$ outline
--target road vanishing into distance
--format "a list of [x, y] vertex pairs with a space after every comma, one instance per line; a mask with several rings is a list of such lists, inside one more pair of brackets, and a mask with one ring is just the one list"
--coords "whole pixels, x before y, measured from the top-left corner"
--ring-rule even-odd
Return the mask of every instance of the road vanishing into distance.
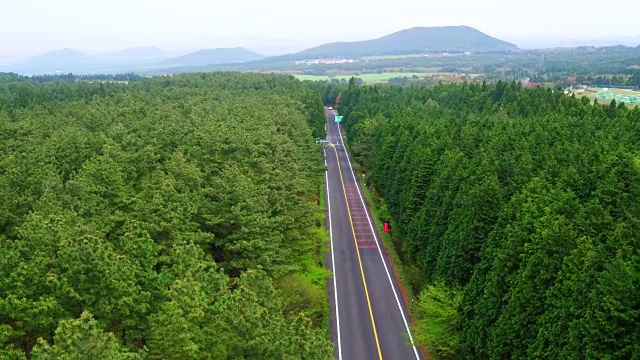
[[326, 109], [327, 121], [327, 139], [329, 143], [325, 148], [325, 157], [327, 168], [325, 180], [327, 202], [327, 224], [331, 239], [331, 249], [327, 265], [334, 274], [328, 285], [331, 314], [331, 330], [332, 340], [335, 345], [335, 358], [341, 360], [366, 360], [383, 359], [396, 360], [422, 359], [418, 349], [411, 345], [413, 341], [409, 331], [409, 317], [401, 293], [393, 275], [390, 263], [382, 247], [378, 232], [364, 200], [341, 136], [339, 124], [335, 122], [335, 113], [331, 110]]

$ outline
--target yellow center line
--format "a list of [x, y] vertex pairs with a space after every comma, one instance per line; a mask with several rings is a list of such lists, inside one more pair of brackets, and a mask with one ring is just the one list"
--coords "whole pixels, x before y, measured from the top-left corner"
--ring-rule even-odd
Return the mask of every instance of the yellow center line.
[[358, 260], [362, 278], [363, 283], [370, 316], [372, 325], [378, 354], [380, 360], [382, 360], [382, 356], [373, 313], [363, 268], [361, 257], [360, 255], [354, 227], [353, 222], [351, 215], [345, 186], [338, 155], [338, 151], [334, 144], [330, 144], [331, 147], [333, 147], [337, 162], [345, 200], [352, 232]]

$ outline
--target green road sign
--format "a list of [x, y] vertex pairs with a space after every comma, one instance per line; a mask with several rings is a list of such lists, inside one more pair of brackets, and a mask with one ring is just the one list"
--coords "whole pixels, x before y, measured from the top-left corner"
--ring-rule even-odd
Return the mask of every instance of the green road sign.
[[335, 118], [335, 122], [339, 122], [338, 123], [342, 121], [343, 116], [337, 116], [336, 114]]

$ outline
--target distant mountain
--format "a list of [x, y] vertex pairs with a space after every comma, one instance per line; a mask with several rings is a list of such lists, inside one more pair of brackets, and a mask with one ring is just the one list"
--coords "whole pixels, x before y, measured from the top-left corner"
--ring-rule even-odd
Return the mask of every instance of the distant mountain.
[[297, 53], [286, 57], [300, 60], [304, 59], [334, 57], [357, 57], [377, 55], [387, 55], [412, 54], [443, 51], [467, 51], [476, 52], [517, 50], [516, 45], [490, 36], [468, 26], [446, 26], [444, 27], [416, 27], [393, 33], [377, 39], [353, 42], [339, 42], [326, 44]]
[[33, 57], [28, 60], [28, 62], [33, 63], [53, 63], [76, 62], [85, 62], [90, 61], [90, 56], [86, 54], [79, 51], [72, 49], [66, 48], [59, 50], [55, 50], [39, 55]]
[[24, 75], [60, 73], [67, 73], [71, 72], [79, 74], [96, 73], [110, 73], [139, 72], [147, 70], [155, 70], [179, 67], [201, 67], [206, 65], [243, 62], [262, 59], [264, 56], [242, 48], [229, 48], [207, 49], [175, 57], [174, 54], [155, 47], [136, 47], [114, 52], [95, 55], [88, 55], [73, 49], [65, 49], [53, 51], [33, 57], [20, 64], [5, 66], [1, 70], [14, 72]]
[[259, 54], [240, 47], [228, 48], [205, 49], [181, 56], [169, 59], [158, 63], [164, 67], [179, 67], [200, 66], [251, 61], [263, 59], [265, 56]]
[[66, 48], [66, 49], [51, 51], [31, 58], [21, 64], [12, 67], [16, 72], [25, 73], [41, 73], [61, 71], [62, 72], [68, 72], [81, 67], [88, 67], [92, 66], [93, 60], [89, 55], [76, 50]]
[[475, 52], [498, 51], [508, 51], [517, 49], [517, 45], [494, 38], [468, 26], [450, 26], [446, 27], [418, 27], [404, 30], [376, 39], [363, 41], [330, 43], [292, 54], [270, 57], [265, 56], [240, 47], [228, 48], [205, 49], [179, 56], [155, 47], [140, 47], [130, 48], [119, 51], [91, 56], [72, 49], [57, 50], [34, 57], [21, 64], [5, 66], [2, 70], [15, 72], [24, 75], [61, 72], [66, 73], [71, 72], [79, 74], [98, 73], [115, 73], [132, 72], [154, 74], [192, 71], [233, 70], [277, 70], [284, 66], [293, 66], [293, 60], [301, 60], [318, 58], [347, 57], [355, 58], [371, 55], [417, 54], [435, 52], [457, 52], [466, 51]]

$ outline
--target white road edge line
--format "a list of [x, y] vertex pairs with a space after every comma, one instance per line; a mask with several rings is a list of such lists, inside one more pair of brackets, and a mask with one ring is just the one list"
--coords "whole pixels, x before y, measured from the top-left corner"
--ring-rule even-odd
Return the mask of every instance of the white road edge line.
[[[382, 253], [379, 241], [370, 216], [368, 211], [364, 203], [363, 197], [360, 191], [359, 183], [356, 178], [350, 160], [349, 155], [345, 146], [345, 152], [351, 172], [361, 201], [366, 214], [368, 222], [374, 236], [375, 241], [379, 251], [380, 256], [386, 272], [389, 282], [393, 291], [395, 299], [402, 316], [404, 324], [406, 329], [414, 351], [416, 359], [420, 360], [420, 358], [409, 328], [408, 323], [400, 302], [398, 296]], [[343, 143], [341, 132], [339, 132], [340, 138]]]
[[[336, 280], [335, 262], [334, 255], [334, 251], [332, 231], [331, 214], [330, 195], [329, 191], [328, 172], [328, 168], [325, 172], [325, 180], [327, 191], [327, 199], [328, 219], [331, 249], [332, 274], [333, 280], [334, 291], [334, 295], [336, 319], [337, 338], [338, 352], [338, 360], [342, 360], [341, 349], [340, 325], [338, 305], [338, 300]], [[326, 149], [322, 149], [325, 157], [325, 167], [326, 165]]]

